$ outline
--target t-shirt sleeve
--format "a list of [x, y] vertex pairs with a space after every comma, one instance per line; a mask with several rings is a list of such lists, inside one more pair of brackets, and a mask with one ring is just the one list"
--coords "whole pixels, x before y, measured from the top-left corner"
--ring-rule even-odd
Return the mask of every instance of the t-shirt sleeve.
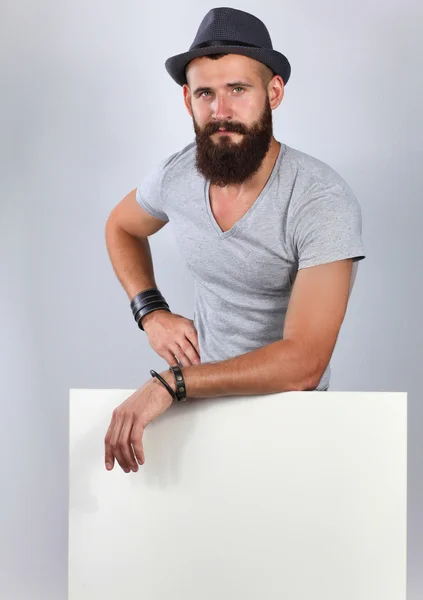
[[294, 211], [292, 225], [294, 250], [297, 256], [299, 269], [318, 265], [349, 258], [357, 261], [365, 258], [365, 251], [362, 241], [362, 222], [361, 209], [357, 199], [351, 190], [341, 188], [337, 186], [326, 189], [318, 189], [305, 195], [299, 202]]
[[164, 221], [168, 222], [169, 218], [166, 203], [166, 197], [164, 184], [167, 168], [172, 157], [160, 162], [155, 168], [148, 172], [136, 189], [136, 200], [142, 208], [152, 216]]

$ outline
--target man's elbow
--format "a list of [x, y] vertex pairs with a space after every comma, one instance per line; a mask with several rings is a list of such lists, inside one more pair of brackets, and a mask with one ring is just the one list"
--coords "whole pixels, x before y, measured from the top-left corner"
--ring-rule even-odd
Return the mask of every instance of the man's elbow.
[[311, 391], [316, 390], [322, 378], [326, 368], [326, 365], [322, 363], [322, 361], [312, 359], [307, 361], [306, 360], [307, 367], [303, 370], [301, 374], [298, 378], [292, 385], [292, 391]]

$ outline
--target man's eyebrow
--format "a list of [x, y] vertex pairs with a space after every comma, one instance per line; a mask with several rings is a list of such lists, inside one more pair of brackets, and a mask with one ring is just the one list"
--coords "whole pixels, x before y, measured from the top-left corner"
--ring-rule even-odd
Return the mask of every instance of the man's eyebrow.
[[[243, 81], [234, 81], [236, 82], [231, 82], [226, 84], [226, 87], [239, 87], [237, 86], [248, 87], [250, 88], [255, 87], [251, 84]], [[212, 88], [208, 87], [198, 87], [193, 91], [193, 95], [195, 95], [200, 92], [207, 91], [212, 91]]]

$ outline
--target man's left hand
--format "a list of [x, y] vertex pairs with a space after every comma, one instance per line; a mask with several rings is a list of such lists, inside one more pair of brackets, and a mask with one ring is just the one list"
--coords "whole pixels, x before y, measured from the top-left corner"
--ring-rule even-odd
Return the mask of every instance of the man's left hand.
[[121, 467], [126, 473], [138, 471], [137, 459], [142, 466], [145, 461], [142, 438], [145, 428], [150, 422], [169, 408], [173, 400], [168, 390], [155, 378], [148, 382], [136, 391], [126, 400], [113, 411], [111, 422], [105, 438], [105, 463], [108, 470], [113, 469], [115, 457]]

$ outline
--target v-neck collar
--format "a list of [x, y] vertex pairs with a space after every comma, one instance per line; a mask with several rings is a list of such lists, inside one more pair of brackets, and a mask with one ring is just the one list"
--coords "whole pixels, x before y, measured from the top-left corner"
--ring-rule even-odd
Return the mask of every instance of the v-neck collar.
[[285, 145], [281, 143], [277, 157], [270, 175], [265, 185], [255, 201], [243, 216], [227, 231], [223, 231], [217, 222], [212, 211], [210, 201], [210, 180], [205, 180], [204, 191], [204, 195], [207, 211], [212, 224], [220, 238], [224, 239], [233, 235], [241, 225], [245, 222], [258, 206], [272, 184], [278, 172], [283, 155], [286, 149]]

